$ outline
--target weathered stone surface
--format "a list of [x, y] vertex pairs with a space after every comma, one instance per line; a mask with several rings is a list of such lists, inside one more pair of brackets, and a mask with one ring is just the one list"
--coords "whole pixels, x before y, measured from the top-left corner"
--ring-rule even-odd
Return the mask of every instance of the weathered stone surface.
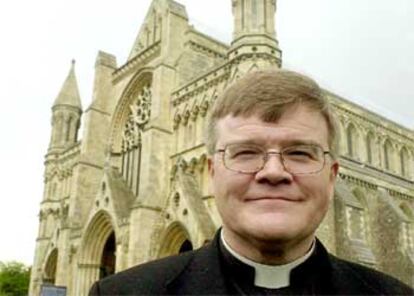
[[[125, 65], [117, 66], [115, 56], [101, 52], [97, 56], [93, 101], [82, 115], [85, 125], [82, 140], [76, 140], [82, 111], [73, 67], [53, 108], [52, 135], [45, 163], [45, 187], [39, 215], [39, 230], [33, 266], [30, 293], [38, 296], [41, 284], [49, 282], [68, 287], [68, 295], [86, 295], [91, 284], [111, 268], [120, 271], [135, 264], [190, 248], [196, 248], [208, 241], [221, 222], [215, 206], [214, 198], [209, 191], [207, 161], [203, 135], [207, 113], [216, 98], [227, 85], [250, 70], [281, 65], [281, 54], [276, 38], [274, 17], [276, 5], [274, 0], [255, 1], [254, 11], [241, 10], [239, 0], [232, 0], [235, 26], [234, 39], [231, 45], [226, 45], [199, 32], [189, 25], [185, 7], [171, 0], [154, 0]], [[340, 119], [340, 157], [341, 167], [334, 200], [318, 232], [320, 238], [334, 254], [385, 271], [412, 285], [414, 262], [414, 132], [327, 91]]]

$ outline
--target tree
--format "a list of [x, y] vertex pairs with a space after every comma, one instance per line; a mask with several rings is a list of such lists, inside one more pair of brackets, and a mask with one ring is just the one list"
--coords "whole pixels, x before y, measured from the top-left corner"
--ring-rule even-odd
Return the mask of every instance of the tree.
[[0, 262], [0, 296], [16, 296], [27, 295], [29, 286], [30, 276], [30, 268], [21, 263], [17, 262]]

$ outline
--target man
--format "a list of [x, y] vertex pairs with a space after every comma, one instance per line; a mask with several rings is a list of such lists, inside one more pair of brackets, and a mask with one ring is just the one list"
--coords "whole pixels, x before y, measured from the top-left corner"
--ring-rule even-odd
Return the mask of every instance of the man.
[[329, 254], [315, 236], [315, 232], [323, 219], [333, 198], [335, 181], [338, 171], [337, 151], [338, 147], [337, 126], [333, 112], [318, 85], [312, 80], [295, 72], [274, 69], [251, 73], [231, 85], [217, 100], [209, 117], [206, 144], [209, 155], [208, 162], [212, 188], [223, 224], [212, 242], [198, 250], [144, 264], [102, 280], [94, 285], [90, 295], [157, 295], [164, 294], [187, 295], [391, 295], [399, 294], [413, 295], [414, 291], [399, 281], [379, 272], [337, 258]]

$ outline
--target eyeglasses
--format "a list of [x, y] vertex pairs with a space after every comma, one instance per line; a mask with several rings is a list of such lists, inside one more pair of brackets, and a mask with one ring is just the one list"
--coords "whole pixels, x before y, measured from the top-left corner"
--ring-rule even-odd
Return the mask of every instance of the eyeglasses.
[[218, 149], [216, 153], [223, 153], [223, 162], [225, 167], [230, 170], [248, 174], [255, 173], [263, 169], [270, 155], [279, 155], [282, 163], [285, 170], [291, 174], [296, 175], [312, 174], [320, 172], [325, 167], [325, 155], [330, 153], [330, 151], [324, 151], [320, 146], [314, 145], [296, 145], [283, 148], [280, 152], [272, 151], [268, 152], [263, 147], [252, 144], [231, 144], [222, 149]]

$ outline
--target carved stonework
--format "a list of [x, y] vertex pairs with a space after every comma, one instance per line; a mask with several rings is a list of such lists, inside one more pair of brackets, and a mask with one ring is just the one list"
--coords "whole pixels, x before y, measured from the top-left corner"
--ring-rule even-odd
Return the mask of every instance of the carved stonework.
[[151, 114], [151, 90], [150, 85], [145, 85], [137, 91], [133, 91], [126, 99], [132, 102], [129, 108], [129, 113], [123, 129], [122, 136], [121, 154], [122, 160], [121, 172], [124, 179], [133, 193], [138, 196], [139, 191], [141, 160], [141, 142], [142, 132], [146, 124], [149, 122]]
[[[137, 97], [129, 107], [130, 113], [124, 127], [123, 136], [123, 148], [126, 149], [131, 148], [137, 145], [140, 141], [140, 132], [148, 121], [149, 121], [151, 113], [151, 91], [150, 86], [146, 85], [142, 89], [138, 94]], [[131, 94], [135, 96], [135, 93]]]
[[402, 246], [405, 250], [406, 251], [410, 253], [414, 253], [414, 228], [413, 223], [412, 223], [405, 222], [401, 223], [401, 230]]
[[[140, 141], [140, 132], [148, 121], [149, 121], [151, 112], [150, 108], [151, 104], [151, 91], [149, 86], [144, 86], [137, 96], [137, 97], [129, 107], [130, 112], [129, 114], [123, 130], [123, 152], [137, 145]], [[135, 92], [130, 96], [136, 96]]]
[[352, 239], [365, 241], [366, 239], [366, 227], [364, 211], [363, 209], [356, 208], [347, 206], [346, 208], [347, 228], [348, 236]]
[[73, 259], [76, 254], [78, 249], [77, 246], [76, 247], [73, 243], [70, 247], [68, 255], [69, 257], [69, 262], [72, 262]]

